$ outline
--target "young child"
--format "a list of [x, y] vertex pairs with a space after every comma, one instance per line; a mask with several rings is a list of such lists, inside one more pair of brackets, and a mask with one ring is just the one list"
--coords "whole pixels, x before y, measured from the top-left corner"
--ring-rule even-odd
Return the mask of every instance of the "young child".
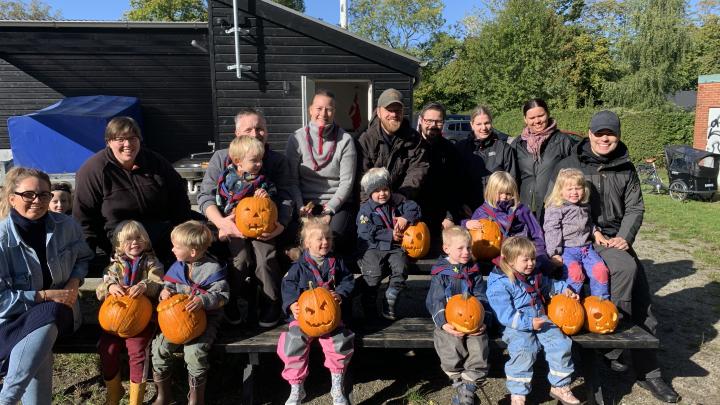
[[407, 257], [401, 247], [402, 235], [406, 228], [421, 218], [420, 207], [412, 200], [407, 200], [400, 194], [393, 194], [389, 188], [390, 174], [386, 168], [372, 168], [361, 178], [361, 187], [370, 198], [360, 206], [359, 212], [356, 220], [362, 257], [359, 263], [363, 275], [359, 286], [365, 317], [370, 318], [377, 316], [376, 300], [380, 282], [386, 276], [388, 266], [390, 270], [389, 284], [383, 302], [382, 316], [390, 320], [396, 320], [395, 309], [399, 293], [404, 288], [406, 277], [406, 267]]
[[530, 238], [534, 243], [538, 254], [537, 261], [540, 268], [545, 271], [551, 269], [550, 262], [546, 254], [544, 237], [542, 228], [528, 207], [520, 202], [518, 189], [516, 181], [508, 172], [499, 171], [492, 174], [488, 179], [484, 192], [485, 202], [475, 210], [470, 220], [463, 220], [462, 225], [469, 229], [476, 229], [480, 227], [479, 220], [486, 218], [491, 220], [499, 225], [501, 231], [506, 238], [512, 236], [524, 236]]
[[[305, 396], [303, 383], [308, 374], [308, 358], [311, 344], [315, 339], [307, 336], [300, 329], [297, 322], [299, 308], [298, 298], [309, 286], [309, 282], [329, 289], [338, 303], [350, 303], [354, 281], [353, 274], [347, 269], [342, 260], [332, 254], [332, 233], [330, 227], [319, 219], [308, 219], [302, 228], [300, 238], [304, 250], [301, 257], [292, 266], [282, 281], [283, 308], [286, 314], [291, 315], [291, 321], [287, 332], [282, 333], [278, 342], [277, 353], [285, 364], [281, 376], [291, 384], [291, 393], [285, 405], [300, 404]], [[354, 333], [341, 324], [335, 331], [318, 339], [325, 355], [325, 365], [331, 372], [331, 394], [334, 404], [350, 404], [343, 391], [344, 375], [353, 354]], [[344, 319], [351, 315], [349, 311], [343, 314]]]
[[175, 351], [182, 347], [189, 376], [189, 404], [203, 404], [207, 374], [210, 366], [208, 355], [216, 336], [218, 326], [222, 317], [220, 309], [226, 304], [229, 298], [229, 288], [225, 278], [225, 269], [205, 254], [212, 241], [211, 231], [199, 221], [187, 221], [174, 228], [171, 234], [172, 250], [178, 260], [170, 268], [164, 278], [164, 287], [160, 294], [160, 301], [170, 298], [174, 294], [186, 294], [193, 297], [185, 307], [186, 311], [206, 310], [207, 326], [205, 332], [197, 338], [183, 345], [177, 345], [169, 342], [161, 332], [153, 342], [152, 350], [153, 374], [158, 393], [155, 403], [160, 404], [171, 403], [170, 362]]
[[64, 182], [60, 182], [58, 183], [53, 183], [51, 187], [52, 197], [49, 208], [51, 211], [65, 214], [72, 215], [72, 187], [70, 183]]
[[[95, 290], [99, 300], [103, 301], [110, 295], [136, 297], [143, 294], [152, 301], [156, 300], [162, 287], [163, 265], [156, 257], [152, 249], [149, 237], [143, 226], [138, 221], [129, 220], [119, 224], [115, 231], [114, 242], [115, 252], [110, 265], [105, 268], [102, 281]], [[106, 405], [118, 405], [123, 395], [120, 373], [120, 352], [124, 346], [128, 351], [130, 374], [130, 398], [128, 403], [132, 405], [142, 405], [145, 388], [145, 372], [149, 364], [148, 351], [155, 332], [155, 322], [151, 322], [137, 337], [122, 338], [103, 331], [100, 336], [98, 347], [103, 377], [107, 388]]]
[[609, 270], [598, 253], [594, 249], [590, 234], [593, 234], [597, 243], [608, 243], [600, 231], [595, 229], [590, 216], [589, 197], [589, 190], [583, 174], [580, 170], [567, 168], [560, 170], [551, 193], [548, 198], [545, 205], [544, 224], [545, 238], [548, 256], [553, 260], [563, 265], [563, 277], [570, 286], [576, 293], [580, 293], [586, 274], [590, 281], [590, 294], [605, 299], [609, 298], [608, 282], [609, 278]]
[[[280, 319], [280, 285], [282, 274], [277, 258], [274, 241], [268, 240], [237, 238], [230, 238], [229, 243], [230, 254], [233, 258], [233, 268], [228, 274], [231, 296], [225, 310], [226, 320], [234, 326], [243, 322], [243, 317], [239, 310], [239, 295], [243, 282], [251, 273], [251, 264], [255, 265], [254, 274], [262, 286], [262, 293], [259, 305], [261, 311], [258, 324], [262, 327], [273, 327]], [[228, 155], [231, 162], [219, 177], [216, 199], [219, 209], [226, 215], [231, 214], [239, 202], [246, 197], [273, 198], [276, 194], [276, 188], [264, 175], [260, 174], [265, 148], [261, 141], [253, 137], [241, 136], [234, 139], [229, 146]]]
[[[453, 226], [442, 231], [443, 250], [448, 256], [440, 258], [431, 271], [432, 277], [426, 300], [426, 306], [432, 317], [435, 324], [434, 335], [434, 345], [441, 362], [441, 368], [450, 378], [457, 391], [452, 400], [452, 404], [461, 405], [474, 405], [476, 388], [484, 381], [488, 371], [488, 337], [486, 333], [486, 326], [491, 316], [486, 296], [486, 285], [483, 280], [482, 275], [477, 265], [473, 263], [471, 252], [471, 237], [467, 230], [458, 226]], [[486, 309], [484, 323], [476, 333], [465, 334], [455, 329], [445, 318], [445, 305], [452, 295], [468, 293], [476, 297]]]
[[548, 380], [552, 386], [550, 395], [565, 405], [581, 404], [573, 395], [569, 386], [574, 368], [571, 357], [572, 341], [559, 330], [546, 316], [544, 305], [550, 294], [564, 294], [575, 299], [580, 298], [569, 289], [564, 281], [555, 281], [544, 276], [536, 266], [536, 256], [535, 245], [529, 239], [519, 236], [507, 238], [502, 244], [499, 265], [490, 274], [488, 280], [488, 301], [500, 324], [504, 326], [503, 339], [507, 344], [510, 358], [505, 366], [506, 385], [511, 394], [511, 405], [525, 405], [525, 397], [530, 393], [534, 362], [542, 346], [549, 368]]

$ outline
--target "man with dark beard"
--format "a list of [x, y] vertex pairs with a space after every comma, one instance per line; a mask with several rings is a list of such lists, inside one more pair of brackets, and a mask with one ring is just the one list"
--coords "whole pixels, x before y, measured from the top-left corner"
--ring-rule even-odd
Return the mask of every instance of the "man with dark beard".
[[[376, 113], [367, 130], [358, 139], [358, 151], [360, 166], [357, 174], [359, 178], [370, 169], [376, 167], [385, 167], [390, 173], [390, 189], [394, 192], [399, 193], [410, 199], [417, 198], [420, 188], [427, 173], [429, 165], [425, 147], [421, 141], [421, 136], [411, 127], [409, 122], [403, 115], [404, 106], [401, 93], [397, 90], [392, 88], [384, 91], [378, 99]], [[361, 194], [361, 201], [366, 200], [368, 196]]]

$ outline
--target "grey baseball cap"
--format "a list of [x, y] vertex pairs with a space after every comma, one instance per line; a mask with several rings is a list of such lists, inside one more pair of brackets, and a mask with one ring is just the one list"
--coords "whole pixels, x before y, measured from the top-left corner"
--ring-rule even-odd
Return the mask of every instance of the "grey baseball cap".
[[590, 122], [590, 128], [589, 128], [592, 133], [597, 133], [603, 130], [608, 130], [618, 136], [622, 135], [621, 134], [621, 126], [619, 118], [614, 112], [608, 110], [604, 110], [595, 114], [592, 118]]
[[404, 103], [402, 101], [402, 96], [401, 92], [393, 88], [389, 88], [382, 92], [382, 93], [378, 99], [377, 106], [385, 108], [390, 105], [395, 103], [399, 103], [400, 105], [404, 107]]

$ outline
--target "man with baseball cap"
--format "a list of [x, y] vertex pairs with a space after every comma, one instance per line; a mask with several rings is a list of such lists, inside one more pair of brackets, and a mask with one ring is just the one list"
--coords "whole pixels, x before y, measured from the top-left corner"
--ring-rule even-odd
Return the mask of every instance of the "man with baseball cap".
[[[649, 287], [644, 269], [632, 247], [635, 238], [641, 226], [644, 212], [644, 204], [637, 172], [629, 157], [628, 149], [620, 139], [621, 125], [619, 117], [612, 111], [604, 110], [595, 114], [590, 121], [588, 136], [577, 145], [572, 154], [558, 163], [555, 168], [555, 179], [559, 170], [563, 168], [576, 168], [583, 172], [591, 192], [590, 201], [593, 222], [600, 230], [607, 240], [593, 246], [610, 268], [610, 291], [611, 299], [623, 316], [655, 335], [657, 322], [652, 310]], [[655, 350], [631, 350], [631, 355], [639, 386], [650, 391], [654, 397], [664, 402], [675, 403], [681, 398], [662, 378]], [[627, 367], [620, 359], [621, 350], [614, 350], [605, 355], [611, 362], [611, 368], [616, 371], [624, 371]], [[552, 190], [553, 184], [552, 180], [547, 190]]]
[[[376, 113], [367, 130], [361, 134], [358, 140], [359, 147], [358, 151], [360, 164], [358, 174], [359, 178], [372, 167], [385, 167], [390, 173], [390, 189], [410, 199], [415, 199], [427, 173], [429, 165], [425, 148], [417, 131], [411, 128], [409, 121], [403, 115], [404, 109], [403, 96], [398, 90], [390, 88], [384, 91], [378, 99]], [[363, 195], [363, 200], [368, 197]]]

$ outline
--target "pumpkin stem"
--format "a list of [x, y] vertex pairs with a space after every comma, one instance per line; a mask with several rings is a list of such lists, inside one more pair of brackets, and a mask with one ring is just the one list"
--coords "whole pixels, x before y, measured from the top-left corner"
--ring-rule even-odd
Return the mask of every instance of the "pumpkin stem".
[[466, 292], [463, 292], [462, 296], [464, 300], [468, 300], [470, 295], [468, 291], [464, 291]]
[[313, 283], [312, 281], [308, 281], [309, 287], [310, 291], [311, 290], [315, 287], [313, 287]]

